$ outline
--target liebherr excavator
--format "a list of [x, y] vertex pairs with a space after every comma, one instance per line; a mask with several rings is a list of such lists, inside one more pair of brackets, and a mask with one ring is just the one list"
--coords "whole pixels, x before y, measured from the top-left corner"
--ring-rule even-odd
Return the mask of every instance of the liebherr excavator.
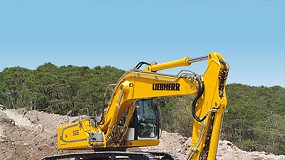
[[[221, 125], [223, 116], [227, 103], [225, 88], [229, 67], [222, 55], [216, 52], [210, 52], [208, 56], [192, 59], [187, 57], [177, 60], [159, 64], [153, 63], [140, 62], [131, 70], [125, 73], [118, 81], [113, 90], [113, 93], [107, 107], [102, 112], [101, 117], [82, 116], [76, 121], [58, 128], [58, 150], [81, 149], [94, 149], [94, 153], [71, 154], [46, 157], [42, 159], [56, 159], [73, 157], [77, 159], [131, 159], [143, 160], [166, 159], [171, 160], [178, 159], [171, 154], [166, 153], [144, 152], [128, 152], [122, 151], [127, 148], [149, 146], [155, 146], [159, 144], [160, 130], [160, 119], [158, 111], [158, 107], [154, 102], [153, 98], [160, 97], [190, 95], [194, 95], [195, 97], [192, 103], [192, 113], [194, 120], [192, 132], [192, 142], [188, 159], [196, 160], [201, 159], [206, 160], [214, 160], [216, 156]], [[191, 71], [185, 70], [180, 71], [177, 75], [173, 75], [158, 73], [158, 71], [183, 66], [188, 66], [192, 63], [208, 60], [208, 64], [206, 70], [202, 76]], [[147, 65], [143, 70], [139, 69], [144, 65]]]

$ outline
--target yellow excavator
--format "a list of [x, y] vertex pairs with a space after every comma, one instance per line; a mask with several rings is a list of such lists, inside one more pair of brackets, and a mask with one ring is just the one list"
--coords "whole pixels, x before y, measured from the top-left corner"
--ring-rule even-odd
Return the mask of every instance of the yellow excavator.
[[[140, 62], [132, 69], [124, 74], [113, 87], [113, 92], [107, 107], [103, 109], [101, 116], [80, 116], [77, 121], [58, 127], [58, 150], [65, 150], [92, 149], [96, 152], [88, 153], [78, 153], [46, 157], [42, 159], [61, 159], [72, 157], [76, 159], [124, 159], [153, 160], [166, 159], [171, 160], [178, 159], [173, 155], [168, 153], [148, 152], [129, 152], [125, 151], [127, 148], [149, 146], [155, 146], [159, 144], [160, 130], [160, 123], [159, 110], [154, 98], [161, 97], [190, 95], [194, 95], [195, 97], [192, 103], [192, 113], [194, 120], [192, 132], [192, 142], [189, 155], [187, 159], [198, 160], [215, 160], [217, 151], [219, 137], [223, 116], [227, 103], [225, 90], [229, 67], [222, 55], [216, 52], [210, 52], [208, 56], [191, 59], [187, 57], [177, 60], [159, 64], [153, 63]], [[159, 71], [183, 66], [188, 66], [196, 62], [204, 61], [208, 61], [207, 67], [203, 75], [196, 74], [195, 72], [187, 70], [182, 70], [176, 75], [165, 74], [159, 73]], [[139, 69], [145, 64], [145, 69]]]

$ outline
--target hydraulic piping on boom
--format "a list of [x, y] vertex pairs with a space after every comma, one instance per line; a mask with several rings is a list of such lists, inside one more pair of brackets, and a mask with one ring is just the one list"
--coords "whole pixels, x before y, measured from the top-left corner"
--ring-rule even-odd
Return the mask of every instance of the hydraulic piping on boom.
[[[145, 62], [140, 62], [132, 69], [124, 74], [118, 81], [114, 88], [113, 93], [107, 107], [103, 109], [101, 118], [95, 117], [84, 117], [74, 122], [58, 127], [58, 149], [62, 150], [77, 149], [95, 149], [94, 154], [72, 154], [76, 158], [82, 159], [93, 158], [105, 158], [116, 159], [116, 157], [126, 156], [130, 159], [176, 159], [173, 155], [165, 153], [141, 152], [122, 152], [127, 148], [149, 146], [155, 146], [159, 144], [160, 130], [160, 119], [157, 104], [156, 106], [152, 98], [161, 97], [191, 95], [196, 95], [192, 103], [192, 113], [194, 120], [192, 132], [192, 142], [189, 155], [187, 159], [198, 160], [214, 160], [216, 156], [222, 120], [227, 103], [226, 93], [225, 90], [229, 67], [222, 55], [216, 52], [210, 52], [208, 56], [192, 59], [188, 57], [173, 61], [157, 64], [159, 63], [152, 64]], [[180, 71], [177, 75], [172, 75], [159, 73], [159, 71], [182, 66], [188, 66], [194, 63], [208, 60], [207, 68], [202, 76], [191, 71], [185, 70]], [[46, 157], [43, 159], [68, 157], [72, 155]], [[143, 70], [139, 69], [144, 65], [147, 65]]]

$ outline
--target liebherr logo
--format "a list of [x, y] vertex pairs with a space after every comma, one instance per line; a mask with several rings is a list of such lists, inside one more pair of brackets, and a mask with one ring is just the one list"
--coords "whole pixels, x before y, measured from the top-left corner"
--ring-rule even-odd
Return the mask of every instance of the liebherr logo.
[[178, 83], [156, 83], [158, 84], [153, 84], [152, 86], [152, 90], [156, 90], [169, 91], [180, 91], [180, 84]]

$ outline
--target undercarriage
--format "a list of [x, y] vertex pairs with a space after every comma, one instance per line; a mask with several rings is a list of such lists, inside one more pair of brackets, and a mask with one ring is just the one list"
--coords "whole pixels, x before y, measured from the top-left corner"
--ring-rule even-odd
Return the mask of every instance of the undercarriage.
[[42, 158], [42, 160], [58, 160], [62, 159], [69, 160], [115, 160], [179, 160], [175, 155], [167, 153], [159, 152], [133, 152], [115, 151], [104, 151], [104, 152], [84, 153], [77, 153], [58, 155], [54, 156], [50, 156]]

